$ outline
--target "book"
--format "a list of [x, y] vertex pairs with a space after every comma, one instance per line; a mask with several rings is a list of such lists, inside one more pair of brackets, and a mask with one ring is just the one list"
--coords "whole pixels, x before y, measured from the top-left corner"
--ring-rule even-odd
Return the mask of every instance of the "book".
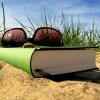
[[[95, 61], [96, 54], [95, 50], [89, 50], [85, 48], [87, 47], [83, 48], [82, 47], [80, 48], [41, 48], [38, 50], [37, 50], [33, 53], [31, 64], [32, 73], [34, 74], [35, 73], [38, 77], [40, 73], [41, 74], [45, 74], [42, 76], [50, 75], [54, 75], [66, 73], [70, 73], [80, 71], [92, 69], [97, 68]], [[37, 73], [34, 72], [37, 71]]]
[[96, 58], [96, 52], [95, 50], [87, 49], [91, 47], [36, 47], [34, 48], [0, 48], [0, 60], [3, 60], [10, 64], [31, 74], [36, 77], [45, 77], [49, 75], [58, 75], [60, 74], [69, 73], [81, 71], [93, 69], [97, 68], [95, 60]]

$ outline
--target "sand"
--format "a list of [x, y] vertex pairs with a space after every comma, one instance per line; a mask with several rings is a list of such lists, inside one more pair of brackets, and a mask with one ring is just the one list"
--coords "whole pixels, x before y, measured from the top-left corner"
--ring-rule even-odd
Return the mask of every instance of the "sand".
[[[73, 75], [69, 75], [57, 76], [56, 77], [52, 79], [42, 78], [35, 78], [31, 76], [27, 73], [8, 64], [2, 61], [0, 61], [0, 100], [86, 100], [100, 100], [100, 72], [98, 71], [82, 73]], [[100, 68], [100, 52], [97, 52], [96, 62], [99, 68]], [[83, 77], [80, 76], [84, 75], [83, 76]]]

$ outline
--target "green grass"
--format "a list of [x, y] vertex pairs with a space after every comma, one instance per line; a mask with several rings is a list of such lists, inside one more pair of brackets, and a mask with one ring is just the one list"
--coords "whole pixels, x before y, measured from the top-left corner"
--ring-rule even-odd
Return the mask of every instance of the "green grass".
[[[77, 23], [74, 18], [75, 17], [69, 17], [71, 18], [66, 17], [63, 11], [62, 12], [61, 16], [58, 22], [58, 18], [56, 16], [51, 20], [50, 16], [48, 15], [47, 14], [46, 10], [45, 8], [42, 14], [41, 12], [41, 17], [40, 19], [42, 20], [32, 20], [35, 18], [30, 18], [28, 13], [27, 12], [26, 6], [25, 8], [24, 6], [26, 15], [28, 22], [29, 20], [29, 26], [25, 25], [20, 21], [14, 17], [13, 17], [21, 26], [26, 32], [28, 37], [32, 37], [32, 34], [33, 36], [35, 29], [36, 31], [36, 25], [38, 29], [38, 27], [53, 27], [59, 30], [60, 31], [61, 31], [64, 41], [64, 46], [100, 46], [100, 34], [98, 30], [98, 23], [94, 22], [94, 14], [93, 16], [91, 22], [92, 20], [92, 23], [91, 28], [86, 28], [87, 26], [83, 27], [85, 26], [81, 23], [79, 13], [77, 17]], [[6, 27], [5, 21], [6, 23], [5, 16], [5, 11], [3, 3], [1, 3], [2, 7], [3, 15], [3, 33], [5, 32], [7, 28]]]
[[[77, 17], [77, 21], [76, 23], [73, 17], [69, 18], [65, 17], [65, 15], [62, 11], [60, 22], [59, 21], [60, 26], [58, 25], [56, 24], [58, 24], [58, 20], [56, 16], [52, 22], [49, 17], [48, 18], [45, 10], [44, 8], [44, 13], [40, 15], [43, 17], [41, 19], [43, 20], [37, 21], [38, 25], [37, 28], [39, 25], [39, 27], [43, 26], [41, 27], [53, 27], [61, 31], [62, 34], [64, 39], [64, 45], [67, 46], [100, 46], [100, 35], [98, 30], [97, 27], [95, 29], [95, 25], [96, 23], [94, 21], [94, 17], [93, 15], [92, 22], [92, 28], [91, 28], [87, 30], [81, 22], [80, 24], [80, 20], [79, 13]], [[30, 26], [33, 31], [35, 30], [34, 21], [32, 21], [28, 15], [28, 14], [25, 8], [26, 15], [29, 22], [31, 26]], [[27, 25], [23, 25], [19, 20], [20, 25], [25, 27]]]
[[98, 34], [98, 29], [95, 29], [94, 17], [93, 16], [92, 23], [92, 28], [90, 29], [87, 30], [89, 31], [86, 30], [82, 23], [80, 23], [80, 19], [78, 14], [77, 21], [75, 24], [73, 17], [70, 19], [70, 22], [68, 18], [67, 20], [65, 16], [62, 12], [62, 26], [63, 32], [62, 32], [64, 39], [64, 43], [65, 45], [76, 46], [95, 46], [99, 44], [100, 42], [100, 34]]

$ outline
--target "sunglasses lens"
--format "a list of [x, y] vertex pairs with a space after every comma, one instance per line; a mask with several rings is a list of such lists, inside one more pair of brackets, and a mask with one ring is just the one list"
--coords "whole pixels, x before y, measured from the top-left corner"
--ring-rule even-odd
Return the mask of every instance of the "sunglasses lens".
[[49, 46], [58, 46], [63, 44], [63, 41], [61, 33], [57, 30], [53, 28], [44, 27], [42, 28], [37, 29], [33, 37], [33, 39], [34, 43], [38, 45]]
[[26, 34], [24, 30], [19, 28], [14, 28], [16, 29], [11, 29], [5, 32], [2, 39], [2, 43], [4, 47], [14, 47], [23, 46], [23, 44], [27, 41]]

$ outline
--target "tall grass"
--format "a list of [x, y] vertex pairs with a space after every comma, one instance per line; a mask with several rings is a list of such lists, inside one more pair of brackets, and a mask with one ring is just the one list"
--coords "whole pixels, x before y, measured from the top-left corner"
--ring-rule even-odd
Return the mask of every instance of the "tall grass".
[[[78, 13], [77, 19], [77, 23], [72, 16], [71, 18], [66, 17], [64, 13], [63, 12], [62, 10], [61, 18], [59, 22], [58, 21], [57, 17], [56, 17], [52, 20], [50, 20], [50, 19], [47, 15], [45, 8], [44, 11], [41, 15], [43, 17], [40, 19], [43, 19], [39, 21], [41, 22], [38, 21], [40, 25], [37, 26], [42, 27], [40, 26], [45, 27], [53, 27], [61, 31], [62, 35], [64, 39], [64, 46], [95, 46], [100, 45], [100, 35], [98, 30], [97, 27], [95, 29], [95, 25], [96, 23], [94, 21], [94, 15], [92, 18], [92, 25], [91, 25], [92, 27], [90, 29], [86, 30], [84, 26], [80, 21], [80, 17]], [[31, 26], [32, 26], [33, 30], [35, 30], [34, 25], [34, 24], [31, 20], [27, 13], [27, 12], [26, 10], [26, 14], [28, 21], [29, 21]], [[60, 24], [60, 26], [58, 25], [56, 24]]]
[[1, 2], [3, 15], [3, 22], [4, 34], [6, 30], [5, 17], [5, 11], [3, 2]]
[[[3, 2], [1, 2], [2, 11], [3, 19], [2, 24], [0, 26], [0, 48], [2, 45], [2, 34], [4, 34], [6, 30], [5, 17], [5, 11]], [[2, 30], [2, 26], [3, 24], [3, 28]]]
[[73, 17], [70, 18], [70, 22], [68, 18], [67, 17], [67, 20], [65, 16], [63, 12], [62, 14], [62, 19], [61, 24], [63, 32], [62, 30], [62, 32], [64, 40], [64, 45], [69, 46], [79, 46], [86, 45], [86, 44], [85, 40], [86, 36], [83, 32], [82, 26], [79, 19], [79, 15], [78, 17], [78, 21], [79, 22], [75, 23]]
[[[95, 28], [95, 24], [96, 24], [94, 21], [94, 15], [92, 18], [92, 28], [87, 29], [89, 30], [85, 29], [84, 25], [80, 22], [80, 17], [78, 13], [77, 19], [77, 23], [72, 16], [71, 18], [66, 17], [64, 13], [62, 11], [60, 22], [59, 21], [60, 26], [59, 28], [58, 22], [55, 21], [58, 21], [56, 16], [54, 19], [54, 20], [51, 21], [49, 17], [48, 19], [46, 12], [44, 8], [44, 13], [41, 15], [42, 17], [40, 21], [38, 24], [41, 24], [37, 26], [42, 27], [40, 26], [45, 27], [53, 27], [61, 31], [62, 35], [64, 39], [64, 46], [96, 46], [100, 45], [100, 36], [99, 32], [97, 28]], [[27, 12], [26, 10], [26, 15], [28, 20], [30, 23], [32, 29], [35, 30], [34, 25], [34, 24], [31, 20], [27, 13]], [[20, 24], [25, 27], [25, 25], [24, 25], [19, 21]]]
[[94, 17], [93, 15], [92, 22], [92, 28], [90, 29], [88, 29], [88, 32], [84, 27], [82, 23], [80, 23], [79, 13], [77, 19], [78, 20], [75, 24], [73, 17], [71, 17], [70, 22], [68, 18], [67, 17], [67, 20], [65, 16], [63, 12], [62, 15], [62, 23], [61, 23], [63, 31], [62, 33], [64, 38], [64, 45], [75, 46], [95, 46], [99, 45], [100, 41], [100, 34], [98, 33], [98, 29], [95, 29], [95, 26]]

